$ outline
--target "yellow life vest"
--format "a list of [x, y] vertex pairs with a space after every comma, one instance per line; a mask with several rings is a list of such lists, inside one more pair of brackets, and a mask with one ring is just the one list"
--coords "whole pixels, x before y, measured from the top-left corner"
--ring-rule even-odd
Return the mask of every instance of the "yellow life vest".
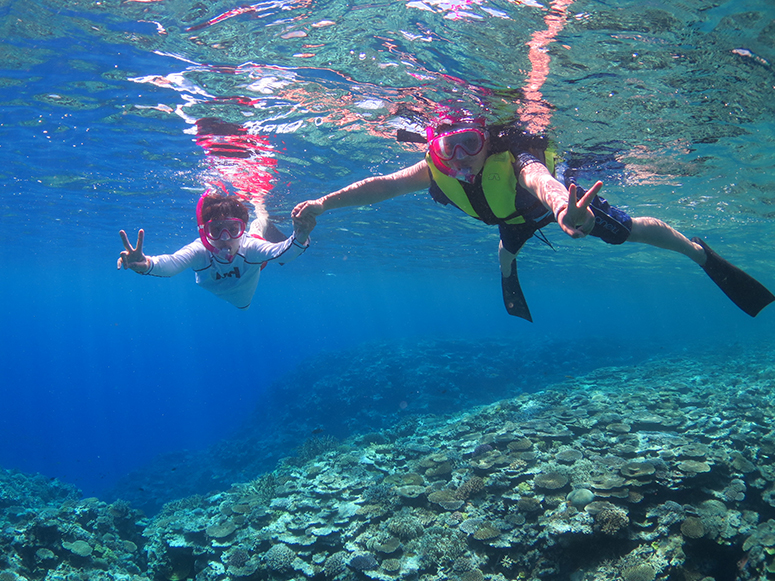
[[[518, 212], [515, 206], [517, 179], [513, 167], [515, 159], [511, 153], [507, 151], [497, 154], [491, 155], [486, 159], [482, 174], [482, 186], [485, 200], [495, 218], [501, 223], [512, 224], [524, 223], [525, 219]], [[442, 172], [437, 168], [428, 153], [426, 160], [434, 180], [444, 194], [459, 208], [470, 216], [485, 221], [474, 208], [467, 194], [458, 180]]]

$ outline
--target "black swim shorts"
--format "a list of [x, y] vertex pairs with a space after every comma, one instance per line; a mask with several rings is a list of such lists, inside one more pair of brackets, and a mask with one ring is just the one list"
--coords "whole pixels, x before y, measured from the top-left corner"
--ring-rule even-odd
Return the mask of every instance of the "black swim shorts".
[[[603, 197], [595, 196], [590, 206], [595, 216], [595, 224], [589, 235], [599, 238], [609, 244], [618, 245], [624, 243], [629, 236], [632, 226], [632, 219], [627, 213], [611, 205]], [[513, 254], [517, 254], [526, 241], [531, 238], [536, 231], [555, 221], [553, 216], [539, 201], [538, 205], [532, 204], [530, 208], [522, 214], [526, 221], [522, 224], [513, 224], [499, 225], [500, 236], [504, 249]], [[577, 197], [581, 198], [586, 190], [577, 186]]]
[[[595, 196], [590, 206], [595, 216], [595, 225], [590, 233], [591, 236], [597, 237], [609, 244], [618, 245], [624, 243], [629, 237], [632, 227], [632, 219], [627, 213], [620, 209], [610, 205], [603, 197]], [[583, 196], [583, 189], [577, 187], [577, 197]]]

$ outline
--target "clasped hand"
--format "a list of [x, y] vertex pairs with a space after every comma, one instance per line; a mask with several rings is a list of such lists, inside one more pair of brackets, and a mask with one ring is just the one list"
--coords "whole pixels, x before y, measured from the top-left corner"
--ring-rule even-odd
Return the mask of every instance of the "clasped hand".
[[316, 227], [316, 218], [315, 214], [309, 213], [296, 216], [294, 215], [292, 219], [296, 238], [300, 243], [304, 244], [308, 239], [311, 232]]
[[297, 219], [309, 216], [315, 218], [323, 213], [323, 205], [321, 201], [317, 200], [307, 200], [296, 205], [292, 211], [292, 218]]

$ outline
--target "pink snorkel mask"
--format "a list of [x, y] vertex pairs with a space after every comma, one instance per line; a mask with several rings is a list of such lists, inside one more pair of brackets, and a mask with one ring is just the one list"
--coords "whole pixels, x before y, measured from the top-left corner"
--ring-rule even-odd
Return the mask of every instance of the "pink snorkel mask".
[[[436, 167], [443, 173], [453, 178], [471, 183], [475, 177], [469, 168], [456, 168], [452, 167], [455, 158], [459, 155], [470, 156], [477, 155], [483, 149], [486, 137], [484, 117], [475, 117], [464, 112], [445, 112], [440, 114], [426, 130], [426, 134], [431, 160]], [[451, 131], [443, 131], [437, 135], [438, 129], [444, 127], [452, 127], [456, 125], [465, 125], [470, 126]]]
[[227, 262], [232, 262], [236, 255], [232, 255], [227, 248], [218, 248], [213, 245], [211, 240], [223, 240], [240, 238], [245, 233], [245, 225], [243, 221], [237, 218], [233, 218], [221, 220], [212, 220], [205, 222], [202, 215], [202, 211], [205, 199], [208, 195], [210, 191], [206, 191], [200, 198], [197, 205], [196, 212], [198, 231], [200, 239], [205, 248], [218, 258]]

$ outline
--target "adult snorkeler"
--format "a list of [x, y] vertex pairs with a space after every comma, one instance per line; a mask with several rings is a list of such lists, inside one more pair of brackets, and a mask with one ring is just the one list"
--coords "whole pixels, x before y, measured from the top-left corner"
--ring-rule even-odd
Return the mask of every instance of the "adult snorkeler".
[[637, 242], [681, 253], [697, 263], [739, 308], [754, 317], [775, 298], [763, 285], [719, 256], [698, 238], [689, 239], [659, 219], [648, 217], [632, 218], [597, 195], [603, 185], [599, 180], [586, 192], [571, 181], [564, 185], [552, 175], [553, 161], [545, 158], [546, 143], [540, 138], [526, 134], [514, 126], [487, 127], [483, 118], [459, 111], [443, 112], [427, 129], [426, 136], [402, 137], [407, 141], [428, 142], [428, 152], [422, 161], [392, 174], [367, 178], [317, 199], [305, 201], [294, 208], [292, 215], [296, 218], [319, 215], [328, 210], [349, 206], [367, 205], [428, 188], [433, 199], [438, 203], [451, 204], [474, 218], [499, 227], [500, 235], [499, 255], [504, 303], [509, 314], [533, 321], [518, 280], [515, 258], [525, 242], [549, 223], [556, 222], [564, 232], [573, 238], [594, 236], [609, 244]]
[[118, 269], [127, 268], [144, 275], [171, 277], [189, 268], [194, 269], [197, 284], [240, 309], [245, 309], [249, 307], [258, 284], [261, 271], [269, 261], [277, 260], [281, 265], [289, 262], [304, 252], [309, 245], [309, 235], [315, 225], [315, 215], [311, 214], [294, 219], [294, 233], [282, 242], [268, 242], [255, 233], [253, 226], [260, 226], [258, 219], [251, 226], [251, 231], [246, 231], [249, 217], [248, 208], [234, 195], [206, 194], [201, 197], [197, 206], [197, 217], [199, 238], [173, 254], [150, 256], [143, 255], [144, 230], [139, 229], [136, 246], [132, 247], [124, 230], [119, 233], [125, 248], [120, 254], [117, 264]]

